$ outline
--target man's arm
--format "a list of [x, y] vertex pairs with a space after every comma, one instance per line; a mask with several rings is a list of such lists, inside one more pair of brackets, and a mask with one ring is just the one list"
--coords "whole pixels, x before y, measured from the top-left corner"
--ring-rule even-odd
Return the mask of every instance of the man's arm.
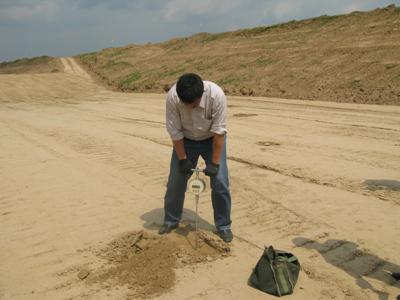
[[193, 173], [192, 170], [194, 167], [191, 161], [187, 158], [184, 147], [184, 143], [183, 139], [179, 139], [181, 140], [173, 140], [174, 150], [176, 153], [178, 157], [179, 161], [179, 168], [182, 173], [190, 175]]
[[172, 140], [173, 142], [174, 149], [177, 155], [179, 160], [182, 160], [187, 158], [184, 147], [184, 144], [183, 139], [179, 139], [181, 140]]
[[212, 125], [210, 131], [214, 133], [213, 142], [213, 151], [211, 164], [207, 165], [205, 172], [205, 174], [212, 177], [217, 176], [221, 157], [225, 141], [226, 128], [227, 110], [227, 104], [226, 97], [223, 91], [220, 87], [217, 87], [215, 93], [215, 100], [213, 104], [212, 113]]
[[213, 144], [213, 148], [212, 163], [219, 165], [222, 151], [224, 146], [225, 139], [225, 135], [227, 132], [226, 126], [227, 112], [227, 102], [226, 97], [223, 91], [220, 87], [217, 87], [215, 93], [215, 100], [213, 104], [212, 120], [213, 120], [212, 126], [210, 131], [214, 133]]
[[214, 134], [213, 141], [213, 148], [212, 163], [219, 165], [222, 151], [224, 144], [224, 142], [225, 134]]
[[167, 93], [166, 104], [166, 128], [170, 136], [173, 143], [174, 148], [180, 160], [186, 158], [183, 141], [184, 135], [182, 131], [182, 125], [178, 108], [173, 98], [173, 94], [172, 89]]
[[204, 171], [205, 175], [212, 177], [213, 177], [217, 176], [219, 169], [220, 160], [223, 147], [224, 147], [224, 142], [225, 134], [214, 134], [213, 141], [213, 150], [211, 163], [207, 164], [207, 165]]

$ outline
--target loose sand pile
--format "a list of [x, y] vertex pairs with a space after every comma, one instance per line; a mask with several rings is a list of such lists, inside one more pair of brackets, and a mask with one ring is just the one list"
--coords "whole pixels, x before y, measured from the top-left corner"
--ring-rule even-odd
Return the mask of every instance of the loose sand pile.
[[162, 236], [153, 234], [143, 230], [125, 233], [108, 244], [105, 248], [94, 251], [96, 255], [106, 260], [106, 264], [98, 270], [89, 275], [84, 269], [77, 276], [83, 278], [88, 276], [87, 282], [90, 284], [99, 284], [109, 286], [121, 286], [126, 285], [129, 289], [133, 290], [133, 296], [138, 297], [149, 297], [161, 294], [169, 290], [174, 286], [175, 280], [175, 276], [174, 269], [188, 266], [192, 266], [198, 263], [202, 263], [211, 262], [222, 257], [228, 256], [230, 252], [230, 248], [223, 243], [219, 238], [213, 236], [207, 232], [201, 231], [195, 232], [191, 226], [177, 229], [176, 232]]

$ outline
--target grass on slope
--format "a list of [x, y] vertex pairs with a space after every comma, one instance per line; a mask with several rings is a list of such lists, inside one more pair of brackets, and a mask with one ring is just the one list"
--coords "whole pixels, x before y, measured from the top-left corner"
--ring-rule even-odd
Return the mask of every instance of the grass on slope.
[[34, 73], [52, 73], [61, 71], [63, 68], [59, 60], [55, 58], [47, 56], [39, 56], [41, 57], [28, 58], [24, 58], [20, 59], [10, 62], [6, 62], [0, 63], [0, 74], [11, 74]]

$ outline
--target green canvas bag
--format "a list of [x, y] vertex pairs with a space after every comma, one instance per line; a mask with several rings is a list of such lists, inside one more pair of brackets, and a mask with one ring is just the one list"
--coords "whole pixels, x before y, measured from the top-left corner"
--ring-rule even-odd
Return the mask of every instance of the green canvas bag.
[[270, 247], [266, 247], [263, 254], [254, 268], [249, 280], [251, 285], [258, 289], [271, 295], [282, 296], [292, 294], [300, 272], [300, 264], [296, 256], [290, 253], [284, 251], [276, 250], [271, 246]]

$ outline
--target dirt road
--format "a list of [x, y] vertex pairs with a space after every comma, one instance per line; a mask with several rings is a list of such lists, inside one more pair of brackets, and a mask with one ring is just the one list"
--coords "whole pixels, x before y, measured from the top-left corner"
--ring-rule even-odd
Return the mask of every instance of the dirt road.
[[[198, 264], [195, 269], [177, 269], [175, 288], [158, 299], [272, 299], [247, 285], [247, 279], [265, 244], [292, 251], [300, 258], [303, 269], [295, 294], [287, 299], [391, 299], [400, 292], [399, 285], [392, 281], [388, 272], [400, 269], [400, 107], [344, 104], [261, 98], [230, 97], [228, 149], [233, 205], [233, 229], [235, 236], [232, 256], [214, 262]], [[130, 291], [122, 286], [99, 287], [78, 279], [77, 273], [83, 267], [93, 270], [100, 264], [91, 251], [107, 243], [121, 233], [144, 228], [154, 232], [162, 220], [163, 197], [172, 147], [164, 127], [164, 96], [156, 94], [128, 94], [111, 92], [95, 84], [72, 59], [63, 59], [65, 74], [0, 75], [0, 299], [125, 299]], [[201, 228], [212, 231], [212, 211], [209, 191], [200, 199]], [[192, 195], [187, 195], [184, 222], [193, 222], [194, 203]]]

